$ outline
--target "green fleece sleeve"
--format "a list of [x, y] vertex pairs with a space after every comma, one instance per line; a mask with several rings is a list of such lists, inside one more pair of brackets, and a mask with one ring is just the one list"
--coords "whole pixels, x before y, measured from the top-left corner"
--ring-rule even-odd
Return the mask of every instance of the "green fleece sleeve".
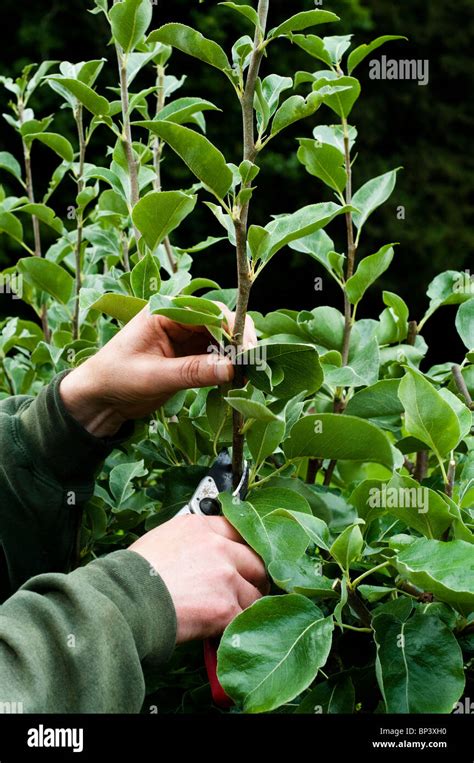
[[93, 493], [95, 475], [106, 456], [133, 431], [133, 424], [126, 424], [116, 438], [102, 439], [92, 436], [67, 412], [58, 389], [64, 373], [59, 375], [34, 398], [25, 396], [8, 398], [0, 402], [0, 602], [12, 594], [31, 577], [46, 572], [66, 572], [73, 567], [76, 543], [82, 515], [82, 507]]
[[166, 587], [161, 579], [141, 556], [132, 551], [117, 551], [67, 575], [55, 573], [41, 575], [31, 579], [0, 607], [0, 702], [26, 713], [132, 713], [140, 711], [145, 695], [144, 672], [142, 666], [154, 670], [169, 658], [174, 647], [176, 631], [176, 621], [173, 603]]

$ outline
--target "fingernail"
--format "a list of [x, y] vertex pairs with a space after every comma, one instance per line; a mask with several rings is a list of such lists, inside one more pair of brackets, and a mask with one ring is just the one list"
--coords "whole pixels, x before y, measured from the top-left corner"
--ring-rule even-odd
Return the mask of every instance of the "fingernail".
[[215, 371], [217, 380], [222, 383], [230, 381], [233, 375], [233, 369], [232, 365], [229, 361], [224, 359], [220, 359], [215, 362]]

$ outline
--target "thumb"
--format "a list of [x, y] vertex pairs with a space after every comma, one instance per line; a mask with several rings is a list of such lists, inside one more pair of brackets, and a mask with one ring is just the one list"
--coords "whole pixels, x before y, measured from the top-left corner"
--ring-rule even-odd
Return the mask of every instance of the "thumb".
[[217, 356], [215, 353], [187, 356], [180, 358], [172, 358], [162, 359], [160, 370], [160, 385], [168, 388], [169, 391], [176, 391], [198, 387], [205, 387], [223, 384], [229, 382], [233, 378], [234, 372], [233, 365], [229, 359]]

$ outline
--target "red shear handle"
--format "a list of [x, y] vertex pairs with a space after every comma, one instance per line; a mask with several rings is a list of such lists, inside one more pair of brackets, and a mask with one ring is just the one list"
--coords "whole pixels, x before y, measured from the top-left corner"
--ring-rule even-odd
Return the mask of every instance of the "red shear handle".
[[221, 708], [229, 708], [234, 704], [232, 700], [226, 693], [219, 681], [217, 675], [217, 651], [219, 644], [219, 639], [215, 638], [209, 638], [204, 641], [204, 657], [207, 673], [209, 679], [211, 691], [214, 703]]

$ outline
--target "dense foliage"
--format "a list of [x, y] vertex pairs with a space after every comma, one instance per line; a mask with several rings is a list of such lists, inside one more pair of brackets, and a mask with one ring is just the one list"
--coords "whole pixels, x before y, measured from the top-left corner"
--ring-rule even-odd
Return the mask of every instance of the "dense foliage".
[[[224, 634], [219, 651], [219, 677], [243, 712], [449, 712], [469, 688], [474, 647], [474, 440], [471, 434], [474, 385], [474, 301], [471, 277], [454, 269], [438, 275], [428, 288], [429, 310], [418, 324], [399, 294], [383, 290], [379, 319], [359, 318], [359, 305], [396, 258], [396, 243], [367, 244], [365, 225], [393, 194], [399, 168], [382, 166], [380, 174], [368, 179], [359, 172], [358, 133], [351, 116], [362, 90], [356, 75], [379, 46], [396, 43], [396, 35], [379, 37], [369, 45], [351, 46], [351, 36], [338, 33], [338, 16], [324, 9], [304, 10], [275, 26], [266, 0], [252, 6], [223, 2], [241, 33], [230, 52], [187, 25], [171, 22], [151, 32], [152, 7], [148, 0], [95, 1], [94, 12], [110, 25], [121, 81], [105, 96], [99, 81], [106, 59], [27, 66], [18, 79], [1, 78], [12, 102], [6, 119], [23, 145], [22, 165], [10, 152], [0, 153], [0, 166], [16, 184], [17, 195], [1, 195], [0, 230], [27, 254], [1, 274], [3, 284], [36, 311], [37, 322], [11, 317], [1, 323], [0, 395], [35, 394], [54, 374], [85, 361], [141, 309], [209, 328], [210, 350], [232, 354], [237, 371], [233, 388], [192, 390], [175, 395], [152, 420], [138, 424], [132, 441], [108, 458], [85, 513], [81, 556], [83, 564], [169, 519], [185, 503], [221, 448], [232, 445], [236, 478], [247, 460], [251, 466], [249, 492], [245, 502], [222, 494], [223, 513], [264, 560], [273, 583], [272, 592], [235, 619]], [[318, 306], [311, 310], [251, 311], [261, 341], [255, 350], [244, 350], [241, 338], [251, 290], [282, 258], [306, 256], [314, 265], [315, 303], [320, 301], [321, 284], [331, 281], [339, 297], [337, 306]], [[265, 166], [260, 157], [297, 123], [298, 137], [292, 141], [302, 186], [312, 199], [329, 198], [258, 221], [251, 212]], [[227, 86], [243, 114], [243, 139], [227, 157], [206, 136], [206, 117], [227, 119], [205, 93], [180, 97], [183, 80], [173, 66], [174, 50], [193, 57], [195, 67], [211, 67], [219, 91]], [[160, 710], [202, 710], [210, 706], [198, 656], [192, 647], [177, 652], [168, 672], [150, 686]], [[427, 320], [446, 305], [457, 305], [456, 329], [466, 351], [456, 360], [420, 370], [428, 348], [422, 334]], [[225, 289], [211, 279], [193, 278], [194, 257], [216, 259], [223, 243], [235, 250], [239, 283]], [[77, 131], [74, 143], [55, 129], [53, 117], [34, 113], [30, 105], [39, 85], [48, 85]], [[215, 217], [215, 228], [206, 239], [173, 246], [175, 231], [205, 204]], [[305, 52], [306, 67], [289, 77], [273, 73], [273, 48], [286, 42]], [[34, 156], [40, 143], [59, 159], [44, 197], [35, 197]], [[183, 181], [180, 189], [163, 189], [161, 164], [171, 156], [180, 158]], [[65, 187], [72, 187], [76, 198], [65, 220], [55, 210]], [[238, 312], [233, 335], [224, 330], [221, 302]], [[110, 148], [100, 164], [90, 159], [98, 135]], [[145, 69], [153, 71], [154, 84], [140, 90], [138, 76]], [[53, 243], [45, 247], [45, 231], [53, 232]]]

